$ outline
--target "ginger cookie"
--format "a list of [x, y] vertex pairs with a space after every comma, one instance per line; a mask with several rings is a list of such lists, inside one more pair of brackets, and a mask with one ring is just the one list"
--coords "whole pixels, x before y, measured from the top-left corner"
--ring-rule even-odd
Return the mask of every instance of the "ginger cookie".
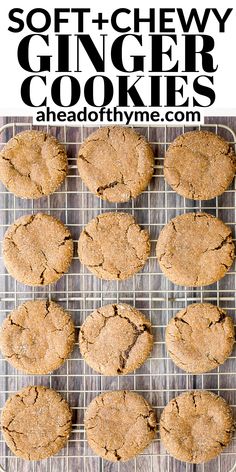
[[9, 140], [0, 153], [0, 179], [9, 191], [15, 195], [22, 198], [31, 198], [36, 199], [53, 193], [60, 185], [64, 180], [67, 174], [68, 167], [67, 160], [67, 156], [63, 146], [58, 142], [56, 138], [44, 132], [32, 130], [23, 132], [18, 134]]
[[73, 254], [73, 243], [71, 235], [68, 229], [62, 222], [55, 218], [46, 214], [38, 213], [33, 215], [22, 216], [18, 219], [9, 227], [4, 236], [3, 245], [3, 257], [5, 265], [8, 271], [16, 280], [27, 285], [34, 286], [46, 285], [56, 281], [67, 271], [71, 262]]
[[114, 462], [121, 461], [126, 461], [134, 457], [143, 451], [151, 442], [156, 437], [157, 423], [155, 414], [152, 408], [143, 397], [134, 392], [128, 391], [113, 391], [106, 392], [94, 398], [88, 407], [85, 416], [85, 427], [88, 442], [93, 451], [104, 459]]
[[177, 193], [187, 198], [197, 200], [208, 200], [220, 195], [228, 188], [234, 178], [236, 167], [236, 163], [234, 151], [224, 139], [214, 133], [206, 131], [192, 131], [177, 137], [170, 145], [167, 150], [164, 162], [164, 175], [168, 183]]
[[69, 355], [73, 348], [75, 341], [75, 328], [71, 317], [57, 303], [47, 300], [35, 300], [26, 302], [10, 313], [3, 323], [0, 332], [0, 348], [2, 353], [12, 366], [20, 370], [30, 374], [47, 374], [61, 366]]
[[16, 456], [28, 460], [39, 460], [47, 458], [57, 453], [66, 443], [69, 437], [72, 426], [72, 414], [68, 404], [59, 393], [52, 389], [41, 386], [29, 386], [9, 397], [3, 409], [1, 419], [1, 425], [4, 439], [11, 450]]
[[162, 230], [157, 241], [156, 252], [160, 266], [165, 275], [175, 284], [189, 286], [195, 286], [208, 285], [217, 281], [223, 277], [231, 266], [234, 260], [234, 245], [230, 228], [217, 218], [207, 213], [186, 213], [173, 218]]
[[150, 145], [143, 136], [139, 135], [132, 128], [118, 127], [104, 127], [97, 130], [88, 137], [79, 149], [78, 160], [78, 167], [81, 178], [92, 193], [105, 200], [112, 202], [125, 202], [138, 196], [147, 186], [153, 175], [154, 163], [154, 158], [152, 149]]
[[142, 269], [150, 253], [150, 242], [148, 233], [139, 226], [132, 215], [127, 213], [115, 213], [104, 213], [99, 215], [90, 221], [82, 232], [79, 239], [78, 246], [78, 253], [81, 263], [87, 266], [90, 271], [98, 277], [107, 280], [119, 280], [129, 278]]
[[99, 372], [105, 375], [109, 375], [126, 374], [140, 367], [146, 360], [153, 346], [153, 337], [151, 333], [151, 323], [137, 309], [126, 304], [115, 304], [104, 306], [96, 310], [87, 317], [81, 328], [79, 336], [79, 342], [81, 354], [90, 367]]
[[233, 320], [220, 308], [209, 303], [197, 303], [189, 305], [186, 309], [181, 310], [175, 317], [171, 319], [166, 329], [166, 346], [170, 356], [177, 366], [186, 371], [197, 374], [207, 372], [215, 368], [224, 363], [232, 351], [235, 337]]
[[175, 458], [179, 460], [196, 464], [208, 461], [214, 458], [220, 454], [225, 446], [227, 446], [231, 440], [234, 427], [234, 423], [231, 409], [224, 399], [208, 391], [202, 390], [191, 391], [186, 392], [171, 400], [163, 410], [160, 421], [160, 432], [161, 440], [169, 453]]

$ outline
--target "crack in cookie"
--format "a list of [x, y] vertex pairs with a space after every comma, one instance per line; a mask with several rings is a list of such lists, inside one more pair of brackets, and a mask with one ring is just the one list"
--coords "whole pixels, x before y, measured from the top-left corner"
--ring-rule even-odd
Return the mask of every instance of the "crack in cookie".
[[233, 348], [235, 337], [233, 319], [229, 316], [218, 307], [208, 303], [197, 303], [189, 305], [186, 309], [182, 310], [173, 318], [169, 322], [166, 329], [166, 344], [167, 350], [175, 364], [187, 372], [197, 374], [210, 371], [215, 368], [224, 363], [231, 353]]
[[116, 126], [118, 127], [103, 127], [91, 134], [80, 147], [78, 157], [77, 163], [80, 175], [83, 180], [91, 192], [105, 200], [112, 202], [125, 202], [138, 196], [147, 186], [152, 177], [154, 168], [154, 158], [152, 148], [143, 136], [138, 135], [133, 129]]
[[54, 136], [49, 135], [41, 131], [32, 130], [20, 133], [11, 139], [4, 147], [0, 153], [0, 178], [7, 189], [17, 196], [23, 198], [31, 198], [36, 199], [53, 193], [61, 184], [65, 179], [68, 169], [67, 156], [63, 147]]
[[73, 322], [69, 314], [64, 311], [61, 306], [52, 301], [46, 300], [35, 300], [26, 302], [10, 313], [3, 323], [0, 330], [0, 348], [3, 355], [9, 362], [14, 367], [28, 374], [47, 374], [60, 367], [73, 349], [75, 341], [75, 330]]
[[221, 279], [232, 265], [234, 258], [234, 245], [230, 228], [217, 218], [212, 215], [205, 213], [186, 213], [176, 217], [164, 226], [159, 236], [156, 247], [156, 253], [159, 264], [165, 275], [175, 284], [187, 286], [198, 286], [211, 284]]
[[9, 273], [19, 281], [28, 285], [36, 286], [49, 284], [59, 279], [67, 270], [71, 262], [73, 254], [73, 243], [71, 235], [69, 231], [63, 223], [55, 218], [46, 214], [36, 213], [38, 214], [20, 217], [5, 233], [3, 244], [3, 257], [5, 265]]
[[192, 392], [185, 392], [176, 398], [171, 400], [163, 410], [160, 421], [160, 434], [162, 442], [169, 453], [175, 458], [182, 461], [197, 464], [208, 461], [216, 457], [221, 453], [223, 448], [230, 443], [234, 428], [234, 423], [231, 409], [223, 398], [205, 390], [196, 390]]
[[87, 317], [80, 330], [79, 339], [80, 350], [82, 355], [90, 367], [105, 375], [124, 375], [140, 367], [146, 360], [153, 346], [153, 337], [151, 333], [151, 323], [137, 309], [126, 304], [113, 304], [104, 306], [96, 310]]
[[91, 448], [100, 456], [112, 462], [122, 461], [126, 461], [134, 457], [145, 449], [155, 437], [157, 428], [157, 423], [155, 414], [152, 408], [144, 398], [136, 393], [128, 391], [114, 391], [104, 393], [93, 400], [88, 407], [85, 416], [85, 426], [88, 442]]
[[147, 231], [141, 229], [135, 221], [134, 217], [127, 213], [112, 213], [102, 214], [90, 221], [82, 232], [79, 239], [78, 246], [78, 253], [80, 261], [88, 267], [90, 271], [99, 277], [107, 280], [126, 279], [142, 269], [150, 253], [150, 243]]
[[[203, 130], [199, 131], [188, 132], [176, 138], [170, 145], [167, 150], [164, 161], [164, 174], [165, 178], [171, 187], [179, 194], [187, 198], [198, 200], [208, 200], [220, 195], [228, 188], [234, 178], [236, 167], [236, 163], [234, 151], [223, 138], [213, 133]], [[224, 168], [224, 172], [220, 171]]]
[[72, 424], [72, 414], [68, 404], [55, 390], [41, 386], [31, 386], [23, 389], [19, 392], [8, 399], [3, 409], [1, 419], [1, 425], [4, 438], [8, 446], [15, 455], [24, 459], [31, 460], [41, 460], [56, 454], [65, 444], [70, 435]]

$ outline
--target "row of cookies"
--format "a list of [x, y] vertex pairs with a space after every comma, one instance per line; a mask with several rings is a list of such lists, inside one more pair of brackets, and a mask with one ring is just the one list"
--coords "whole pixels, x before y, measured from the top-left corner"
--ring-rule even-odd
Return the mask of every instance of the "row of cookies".
[[[72, 352], [76, 340], [74, 325], [70, 316], [55, 301], [43, 300], [34, 300], [26, 302], [11, 312], [3, 322], [0, 332], [0, 351], [12, 366], [28, 374], [47, 374], [60, 367]], [[99, 373], [110, 376], [129, 374], [141, 366], [148, 357], [153, 347], [153, 337], [150, 323], [146, 317], [135, 308], [127, 304], [118, 303], [102, 306], [91, 313], [86, 319], [80, 329], [79, 338], [79, 345], [81, 354], [89, 366]], [[234, 326], [232, 318], [218, 307], [208, 303], [196, 303], [186, 307], [170, 320], [166, 330], [166, 345], [168, 353], [177, 366], [187, 372], [196, 373], [205, 373], [223, 364], [232, 351], [234, 343]]]
[[[164, 273], [173, 283], [186, 286], [199, 286], [211, 284], [221, 279], [226, 273], [233, 263], [235, 250], [230, 228], [217, 218], [207, 213], [187, 213], [173, 218], [162, 230], [157, 241], [156, 252], [160, 267]], [[46, 214], [38, 213], [21, 217], [14, 222], [6, 231], [3, 242], [3, 259], [8, 272], [17, 280], [27, 285], [34, 286], [46, 285], [56, 281], [68, 270], [73, 256], [73, 244], [72, 237], [67, 227], [60, 221], [53, 217]], [[80, 234], [78, 245], [78, 255], [81, 262], [95, 275], [106, 280], [123, 280], [129, 278], [143, 268], [150, 254], [150, 241], [148, 232], [140, 227], [130, 213], [111, 212], [98, 215], [87, 224]]]
[[[126, 202], [138, 196], [148, 185], [152, 177], [154, 168], [154, 155], [151, 147], [144, 137], [137, 134], [132, 128], [118, 127], [102, 127], [89, 136], [79, 149], [78, 158], [78, 167], [81, 178], [92, 193], [110, 202]], [[185, 197], [196, 200], [208, 200], [220, 195], [229, 187], [235, 174], [236, 164], [234, 152], [228, 143], [222, 138], [215, 134], [208, 131], [192, 131], [177, 137], [168, 148], [164, 163], [164, 174], [167, 181], [176, 192]], [[0, 154], [0, 178], [6, 187], [17, 196], [23, 198], [38, 198], [51, 194], [58, 188], [65, 178], [68, 170], [67, 156], [63, 147], [54, 137], [43, 132], [33, 130], [20, 133], [13, 137], [4, 147]]]
[[[28, 374], [48, 374], [61, 366], [73, 350], [76, 340], [74, 323], [68, 313], [56, 302], [47, 300], [29, 300], [10, 313], [3, 322], [0, 332], [0, 351], [12, 366]], [[153, 337], [151, 331], [151, 324], [142, 313], [130, 305], [124, 304], [105, 305], [97, 309], [88, 316], [81, 327], [79, 337], [79, 343], [81, 354], [90, 367], [105, 375], [123, 375], [133, 371], [143, 364], [151, 352], [153, 345]]]
[[[164, 409], [160, 418], [160, 437], [167, 449], [176, 459], [196, 464], [210, 460], [216, 457], [231, 440], [234, 428], [234, 424], [231, 409], [223, 398], [205, 390], [198, 390], [191, 392], [186, 392], [170, 401]], [[54, 390], [43, 386], [28, 386], [10, 397], [3, 408], [1, 420], [1, 426], [6, 442], [15, 455], [27, 460], [41, 460], [56, 454], [66, 443], [70, 435], [72, 427], [72, 413], [68, 403], [61, 395]], [[143, 451], [156, 436], [157, 428], [157, 421], [155, 412], [148, 402], [140, 395], [134, 392], [122, 390], [103, 393], [92, 400], [85, 413], [85, 428], [89, 445], [96, 454], [109, 461], [127, 461]]]
[[[41, 374], [48, 373], [62, 364], [72, 350], [75, 339], [74, 325], [69, 315], [56, 303], [48, 300], [27, 301], [5, 319], [0, 334], [0, 346], [4, 355], [13, 366], [27, 373]], [[223, 399], [209, 392], [203, 391], [185, 392], [170, 402], [164, 409], [160, 419], [160, 432], [162, 441], [169, 452], [178, 459], [196, 463], [212, 459], [228, 444], [232, 436], [233, 424], [232, 411]], [[106, 375], [127, 374], [142, 364], [150, 352], [153, 342], [150, 323], [139, 311], [129, 305], [119, 304], [101, 307], [88, 316], [80, 330], [79, 342], [82, 355], [89, 365], [96, 370]], [[16, 455], [25, 459], [36, 460], [51, 456], [63, 447], [71, 431], [71, 412], [68, 404], [59, 394], [52, 390], [41, 386], [30, 386], [10, 397], [4, 406], [1, 423], [4, 437], [9, 447]], [[143, 450], [156, 436], [157, 426], [156, 416], [152, 408], [143, 397], [132, 392], [119, 391], [104, 393], [91, 402], [85, 415], [85, 427], [89, 444], [95, 452], [106, 459], [113, 461], [124, 461], [133, 457]], [[194, 372], [211, 370], [224, 361], [232, 350], [234, 334], [233, 322], [223, 311], [209, 304], [196, 304], [188, 307], [171, 320], [167, 328], [167, 347], [172, 358], [179, 365], [182, 356], [181, 368]], [[201, 442], [196, 434], [191, 434], [191, 441], [186, 443], [185, 438], [193, 426], [201, 436]], [[33, 438], [29, 431], [35, 430]], [[201, 340], [201, 350], [199, 350], [199, 340]], [[223, 357], [218, 354], [223, 350]], [[184, 440], [184, 447], [179, 446]], [[191, 329], [191, 340], [188, 336]]]

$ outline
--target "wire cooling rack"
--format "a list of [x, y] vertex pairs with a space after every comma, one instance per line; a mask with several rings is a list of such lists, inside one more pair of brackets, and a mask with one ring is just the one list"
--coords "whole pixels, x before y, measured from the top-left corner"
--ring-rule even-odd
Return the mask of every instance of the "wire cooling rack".
[[[32, 128], [45, 130], [56, 136], [66, 147], [69, 159], [69, 174], [65, 182], [55, 194], [35, 201], [16, 198], [0, 185], [0, 239], [1, 243], [6, 229], [14, 220], [22, 215], [42, 211], [60, 218], [71, 230], [75, 244], [74, 259], [69, 271], [55, 284], [47, 287], [33, 288], [22, 285], [6, 273], [1, 255], [0, 262], [0, 322], [13, 309], [26, 300], [48, 297], [57, 301], [70, 312], [78, 329], [88, 314], [94, 309], [106, 303], [125, 302], [135, 305], [151, 320], [155, 339], [152, 355], [141, 368], [134, 373], [119, 377], [109, 377], [98, 375], [83, 362], [77, 343], [72, 355], [61, 368], [49, 375], [39, 376], [23, 375], [9, 365], [4, 359], [0, 358], [0, 405], [1, 409], [10, 394], [29, 384], [50, 386], [63, 394], [73, 409], [73, 431], [66, 447], [50, 459], [38, 462], [27, 462], [13, 456], [1, 436], [0, 445], [0, 463], [6, 472], [190, 472], [228, 472], [232, 470], [236, 461], [236, 437], [220, 457], [203, 465], [190, 465], [175, 460], [168, 455], [162, 445], [158, 436], [151, 446], [135, 459], [125, 463], [109, 463], [95, 456], [87, 444], [83, 424], [84, 411], [94, 396], [105, 390], [128, 389], [141, 393], [153, 405], [159, 418], [162, 410], [169, 400], [183, 391], [196, 388], [209, 389], [223, 396], [236, 409], [236, 350], [224, 364], [210, 373], [199, 375], [184, 374], [168, 357], [164, 341], [165, 327], [170, 318], [189, 303], [207, 301], [219, 305], [235, 318], [235, 304], [236, 276], [235, 265], [219, 283], [203, 288], [185, 288], [176, 286], [167, 280], [161, 272], [155, 257], [155, 244], [162, 226], [174, 216], [189, 211], [206, 211], [219, 217], [235, 231], [235, 190], [233, 186], [217, 199], [200, 203], [180, 197], [168, 187], [163, 178], [163, 158], [167, 145], [179, 134], [200, 127], [165, 126], [134, 128], [148, 138], [155, 152], [155, 174], [147, 191], [128, 204], [109, 204], [92, 195], [82, 183], [76, 168], [76, 156], [80, 143], [96, 128], [80, 127], [36, 127]], [[80, 263], [77, 256], [76, 245], [82, 227], [99, 212], [119, 210], [131, 212], [139, 224], [147, 228], [151, 236], [152, 246], [151, 256], [142, 271], [127, 281], [102, 281], [91, 275]], [[28, 122], [8, 124], [0, 129], [1, 146], [17, 133], [33, 127]], [[236, 137], [231, 129], [222, 125], [209, 125], [201, 127], [216, 132], [234, 145]]]

